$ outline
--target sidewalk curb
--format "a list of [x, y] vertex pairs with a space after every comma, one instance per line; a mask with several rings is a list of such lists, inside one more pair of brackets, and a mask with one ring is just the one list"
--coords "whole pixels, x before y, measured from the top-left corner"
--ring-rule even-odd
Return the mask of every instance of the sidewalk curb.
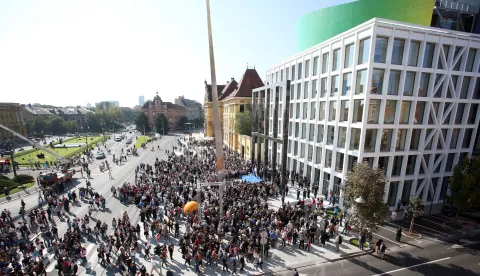
[[318, 265], [322, 265], [326, 263], [331, 263], [343, 260], [350, 258], [362, 256], [370, 254], [376, 252], [373, 250], [366, 250], [368, 251], [357, 252], [345, 254], [340, 255], [340, 257], [328, 260], [326, 260], [322, 262], [309, 264], [303, 264], [287, 266], [283, 268], [275, 269], [265, 269], [268, 270], [258, 274], [254, 273], [252, 274], [258, 276], [263, 275], [273, 275], [277, 273], [291, 271], [293, 271], [293, 269], [297, 269], [302, 268]]

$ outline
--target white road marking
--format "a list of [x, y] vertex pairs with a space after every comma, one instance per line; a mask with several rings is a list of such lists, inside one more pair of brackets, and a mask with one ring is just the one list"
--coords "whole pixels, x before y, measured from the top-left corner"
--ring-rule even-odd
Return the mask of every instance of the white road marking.
[[387, 275], [389, 274], [401, 271], [416, 267], [422, 266], [425, 265], [442, 261], [450, 259], [452, 257], [448, 257], [444, 258], [427, 262], [411, 266], [398, 269], [386, 272], [379, 274], [372, 275], [375, 276]]
[[401, 244], [400, 244], [395, 241], [394, 241], [382, 236], [375, 233], [372, 233], [375, 235], [380, 237], [385, 240], [389, 241], [397, 245], [397, 246], [401, 246]]

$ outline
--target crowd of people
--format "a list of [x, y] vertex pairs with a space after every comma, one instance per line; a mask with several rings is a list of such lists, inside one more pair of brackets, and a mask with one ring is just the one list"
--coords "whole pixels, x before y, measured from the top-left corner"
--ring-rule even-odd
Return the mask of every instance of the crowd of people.
[[[200, 187], [199, 183], [215, 182], [217, 178], [215, 149], [212, 141], [182, 138], [172, 151], [167, 151], [167, 160], [156, 159], [153, 164], [141, 163], [135, 168], [135, 179], [133, 183], [125, 182], [119, 187], [111, 187], [112, 195], [126, 204], [133, 204], [139, 208], [140, 222], [132, 222], [126, 212], [120, 217], [112, 219], [111, 224], [97, 220], [93, 232], [90, 228], [92, 210], [100, 210], [105, 207], [104, 197], [87, 189], [69, 193], [65, 196], [46, 195], [47, 209], [29, 214], [31, 226], [22, 221], [17, 227], [9, 222], [9, 213], [2, 214], [1, 260], [0, 267], [6, 272], [34, 271], [39, 275], [46, 274], [41, 258], [47, 248], [55, 254], [59, 275], [78, 272], [78, 265], [87, 265], [85, 243], [91, 238], [100, 246], [97, 252], [100, 266], [114, 266], [122, 273], [133, 275], [150, 275], [162, 268], [168, 269], [176, 246], [182, 256], [182, 262], [196, 272], [201, 272], [209, 267], [234, 273], [244, 270], [247, 263], [252, 263], [255, 269], [262, 269], [264, 259], [268, 257], [270, 248], [289, 246], [308, 251], [313, 243], [324, 245], [331, 239], [337, 251], [342, 240], [339, 229], [344, 214], [336, 208], [334, 216], [321, 218], [326, 213], [322, 199], [313, 197], [308, 201], [301, 200], [296, 204], [285, 204], [278, 210], [269, 209], [267, 200], [278, 195], [278, 178], [270, 182], [246, 183], [239, 178], [255, 170], [250, 162], [243, 159], [236, 152], [225, 149], [225, 170], [227, 179], [224, 195], [220, 198], [219, 187], [211, 186]], [[28, 243], [21, 247], [10, 242], [7, 236], [18, 229], [27, 242], [30, 229], [40, 229], [42, 238]], [[81, 201], [89, 205], [89, 212], [83, 217], [78, 217], [72, 220], [62, 217], [62, 212], [68, 212], [71, 204], [77, 204]], [[53, 214], [66, 221], [68, 229], [63, 238], [58, 238], [58, 230], [52, 219]], [[136, 254], [143, 249], [143, 258], [151, 260], [152, 267], [150, 271], [136, 262]], [[191, 201], [198, 201], [200, 211], [184, 212], [184, 205]], [[272, 175], [271, 168], [257, 168], [257, 173]], [[2, 253], [11, 251], [22, 252], [22, 257]], [[267, 244], [262, 242], [263, 231], [267, 233]], [[179, 230], [183, 224], [185, 231]], [[178, 237], [179, 243], [173, 242]]]

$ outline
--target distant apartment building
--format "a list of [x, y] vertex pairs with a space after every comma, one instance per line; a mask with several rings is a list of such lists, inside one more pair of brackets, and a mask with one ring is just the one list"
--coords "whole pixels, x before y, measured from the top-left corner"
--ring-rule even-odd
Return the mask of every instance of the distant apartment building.
[[202, 104], [197, 101], [193, 100], [187, 99], [183, 96], [178, 96], [180, 97], [175, 98], [175, 104], [179, 105], [185, 108], [186, 112], [186, 116], [189, 121], [192, 121], [196, 119], [203, 119], [203, 108]]
[[[22, 114], [22, 106], [18, 103], [0, 103], [0, 124], [1, 124], [23, 135], [26, 135], [26, 130], [24, 124], [24, 120]], [[7, 131], [0, 127], [0, 139], [7, 139], [12, 138], [15, 136], [8, 131]]]
[[103, 102], [95, 103], [95, 107], [98, 109], [104, 110], [108, 110], [110, 107], [114, 106], [119, 107], [119, 101], [101, 101]]
[[[150, 124], [153, 128], [156, 117], [160, 114], [163, 113], [166, 117], [168, 121], [170, 130], [174, 130], [178, 129], [178, 124], [181, 117], [186, 116], [186, 109], [182, 106], [169, 102], [164, 102], [158, 94], [158, 91], [152, 102], [151, 100], [148, 101], [143, 105], [142, 110], [147, 116]], [[161, 130], [157, 130], [158, 133]]]
[[139, 105], [142, 107], [145, 103], [145, 98], [142, 94], [140, 97], [139, 95]]
[[22, 110], [22, 114], [24, 121], [33, 120], [31, 119], [37, 118], [44, 117], [52, 115], [52, 113], [46, 108], [41, 107], [29, 104], [21, 104]]
[[[480, 36], [470, 33], [429, 27], [436, 20], [436, 27], [445, 26], [470, 32], [478, 32], [478, 19], [471, 24], [466, 21], [478, 17], [478, 7], [466, 6], [465, 2], [478, 3], [473, 1], [435, 1], [435, 9], [432, 14], [433, 1], [417, 0], [396, 1], [386, 0], [361, 0], [354, 2], [309, 13], [299, 20], [297, 37], [301, 52], [267, 69], [267, 82], [266, 87], [254, 90], [253, 101], [264, 109], [270, 106], [268, 133], [273, 136], [273, 110], [278, 112], [278, 124], [282, 126], [287, 90], [286, 84], [289, 79], [289, 125], [287, 129], [278, 126], [278, 135], [288, 130], [287, 168], [309, 179], [311, 184], [318, 183], [322, 194], [326, 195], [331, 191], [338, 195], [343, 205], [342, 185], [355, 162], [365, 160], [373, 167], [382, 167], [390, 181], [385, 188], [384, 202], [393, 209], [398, 201], [408, 202], [411, 196], [419, 196], [434, 212], [439, 212], [448, 192], [448, 182], [454, 167], [465, 157], [472, 156], [480, 118]], [[283, 149], [269, 141], [267, 145], [269, 161], [276, 154], [280, 155]], [[282, 88], [278, 90], [268, 88], [278, 85]], [[456, 11], [459, 15], [449, 20]]]
[[86, 118], [88, 113], [93, 113], [93, 111], [91, 111], [85, 108], [80, 106], [75, 106], [77, 107], [57, 107], [49, 109], [50, 113], [57, 115], [61, 117], [66, 121], [75, 121], [79, 127], [82, 131], [87, 131], [86, 127], [87, 125], [87, 118]]

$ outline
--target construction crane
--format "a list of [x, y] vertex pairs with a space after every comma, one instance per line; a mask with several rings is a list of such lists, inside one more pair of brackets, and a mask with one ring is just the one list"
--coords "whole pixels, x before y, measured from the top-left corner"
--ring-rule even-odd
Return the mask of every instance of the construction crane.
[[34, 147], [38, 148], [47, 152], [54, 156], [59, 160], [67, 164], [70, 164], [71, 162], [70, 160], [66, 159], [58, 154], [52, 150], [27, 138], [22, 135], [19, 133], [1, 124], [0, 123], [0, 128], [1, 128], [11, 133], [25, 141], [32, 145]]

